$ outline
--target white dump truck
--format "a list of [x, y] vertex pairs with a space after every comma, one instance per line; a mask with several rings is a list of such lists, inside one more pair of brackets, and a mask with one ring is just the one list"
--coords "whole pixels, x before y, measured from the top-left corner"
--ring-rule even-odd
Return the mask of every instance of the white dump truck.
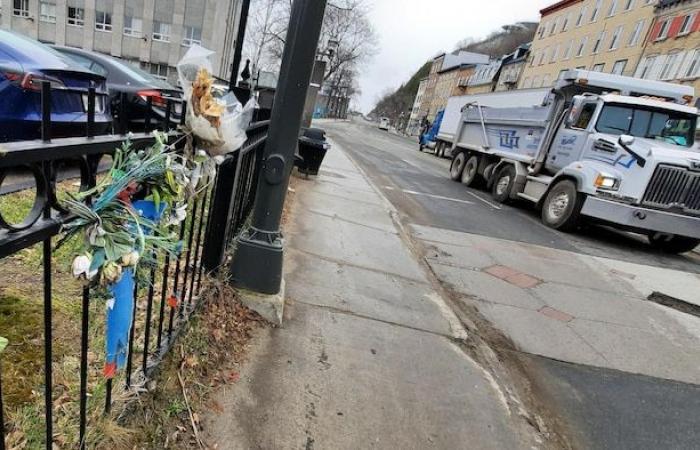
[[690, 105], [694, 95], [693, 87], [580, 70], [570, 70], [565, 73], [538, 106], [493, 108], [477, 102], [464, 107], [452, 147], [451, 178], [466, 185], [485, 184], [497, 202], [525, 199], [541, 207], [543, 222], [550, 227], [564, 231], [575, 229], [584, 216], [609, 225], [647, 235], [652, 245], [665, 251], [679, 253], [691, 250], [700, 243], [700, 153], [694, 142], [698, 110]]

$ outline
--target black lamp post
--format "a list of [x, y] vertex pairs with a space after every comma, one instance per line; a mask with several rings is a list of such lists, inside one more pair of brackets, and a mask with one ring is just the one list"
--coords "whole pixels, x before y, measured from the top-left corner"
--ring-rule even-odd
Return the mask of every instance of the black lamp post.
[[281, 287], [284, 246], [280, 230], [281, 216], [297, 145], [307, 91], [311, 77], [327, 0], [294, 0], [282, 61], [276, 98], [273, 107], [269, 132], [264, 153], [261, 172], [257, 188], [256, 201], [250, 225], [236, 241], [237, 247], [230, 269], [230, 279], [235, 286], [266, 294], [278, 294]]

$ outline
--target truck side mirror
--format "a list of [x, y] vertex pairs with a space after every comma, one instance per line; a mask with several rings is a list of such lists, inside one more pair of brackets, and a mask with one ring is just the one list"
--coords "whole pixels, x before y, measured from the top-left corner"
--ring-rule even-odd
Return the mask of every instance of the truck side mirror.
[[635, 137], [630, 135], [621, 135], [619, 138], [619, 142], [621, 146], [626, 147], [633, 145], [635, 141]]

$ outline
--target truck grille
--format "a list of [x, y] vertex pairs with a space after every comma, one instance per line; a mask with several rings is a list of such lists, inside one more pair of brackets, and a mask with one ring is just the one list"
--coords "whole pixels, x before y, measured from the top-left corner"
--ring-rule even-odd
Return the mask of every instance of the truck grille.
[[685, 168], [661, 165], [657, 168], [648, 187], [642, 200], [642, 204], [653, 208], [674, 209], [691, 214], [700, 214], [700, 173], [692, 172]]

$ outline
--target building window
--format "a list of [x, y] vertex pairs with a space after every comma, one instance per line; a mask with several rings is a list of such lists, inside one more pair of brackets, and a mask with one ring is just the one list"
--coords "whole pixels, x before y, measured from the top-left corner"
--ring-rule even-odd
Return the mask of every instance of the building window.
[[602, 0], [596, 0], [593, 11], [591, 15], [590, 22], [594, 22], [597, 20], [602, 4]]
[[646, 79], [650, 78], [653, 67], [656, 60], [656, 56], [649, 56], [644, 59], [640, 66], [641, 68], [639, 71], [638, 78]]
[[627, 60], [619, 60], [614, 63], [611, 73], [614, 74], [619, 75], [623, 75], [625, 68], [626, 68]]
[[604, 70], [605, 64], [603, 63], [599, 63], [601, 64], [595, 64], [592, 68], [591, 70], [595, 72], [603, 72]]
[[576, 57], [580, 57], [583, 56], [588, 40], [588, 36], [585, 36], [587, 37], [582, 38], [579, 45], [576, 55]]
[[538, 65], [542, 65], [546, 62], [547, 58], [548, 49], [546, 47], [540, 54], [540, 59]]
[[683, 21], [680, 29], [677, 36], [681, 36], [689, 34], [696, 17], [696, 13], [692, 13], [694, 14], [686, 15], [683, 19]]
[[182, 41], [182, 45], [188, 47], [194, 45], [202, 45], [202, 29], [198, 27], [185, 26], [184, 29], [185, 35]]
[[538, 31], [538, 35], [539, 39], [542, 39], [544, 35], [546, 28], [547, 25], [543, 23], [539, 25], [541, 26], [540, 27]]
[[662, 22], [660, 26], [659, 33], [655, 40], [658, 41], [666, 39], [668, 35], [669, 27], [671, 20], [667, 19]]
[[562, 26], [561, 32], [563, 32], [567, 31], [570, 21], [571, 12], [569, 12], [564, 18]]
[[636, 0], [626, 0], [625, 9], [623, 10], [628, 11], [634, 8], [634, 1]]
[[166, 64], [152, 64], [154, 63], [150, 64], [150, 73], [159, 78], [163, 79], [167, 79], [169, 71], [169, 66]]
[[550, 63], [554, 63], [557, 60], [560, 48], [560, 45], [556, 45], [553, 50], [550, 61]]
[[598, 36], [595, 42], [591, 53], [593, 54], [597, 54], [599, 52], [600, 48], [600, 47], [606, 36], [606, 32], [605, 31], [601, 31], [598, 35]]
[[620, 25], [614, 30], [609, 48], [610, 51], [616, 50], [619, 46], [620, 37], [622, 36], [623, 30], [623, 25]]
[[678, 61], [678, 53], [671, 53], [666, 57], [660, 76], [660, 80], [670, 80], [674, 79], [677, 72], [676, 64]]
[[549, 33], [551, 35], [553, 35], [555, 32], [558, 25], [559, 18], [557, 18], [551, 22], [551, 27]]
[[99, 31], [108, 32], [112, 32], [112, 17], [111, 13], [100, 11], [96, 11], [95, 25], [95, 29]]
[[564, 52], [562, 60], [567, 60], [570, 58], [573, 47], [574, 41], [572, 40], [570, 40]]
[[52, 23], [56, 23], [56, 4], [51, 2], [40, 1], [40, 21], [45, 22]]
[[68, 18], [67, 22], [69, 25], [81, 27], [84, 26], [84, 8], [74, 7], [68, 7]]
[[582, 7], [576, 23], [576, 27], [580, 27], [582, 24], [587, 12], [587, 7]]
[[124, 29], [123, 31], [124, 35], [135, 37], [142, 37], [143, 23], [142, 19], [129, 16], [125, 16], [124, 21]]
[[644, 25], [645, 24], [645, 20], [641, 20], [636, 23], [632, 33], [631, 32], [630, 38], [628, 44], [628, 46], [633, 47], [637, 45], [639, 43]]
[[170, 29], [171, 25], [167, 23], [156, 21], [154, 22], [153, 40], [163, 42], [170, 42]]
[[683, 78], [693, 78], [697, 77], [700, 67], [700, 49], [696, 49], [688, 63], [688, 65], [683, 74]]
[[19, 17], [29, 17], [29, 0], [14, 0], [13, 5], [13, 15]]
[[611, 17], [615, 15], [617, 8], [617, 0], [613, 0], [610, 6], [608, 13], [608, 17]]

